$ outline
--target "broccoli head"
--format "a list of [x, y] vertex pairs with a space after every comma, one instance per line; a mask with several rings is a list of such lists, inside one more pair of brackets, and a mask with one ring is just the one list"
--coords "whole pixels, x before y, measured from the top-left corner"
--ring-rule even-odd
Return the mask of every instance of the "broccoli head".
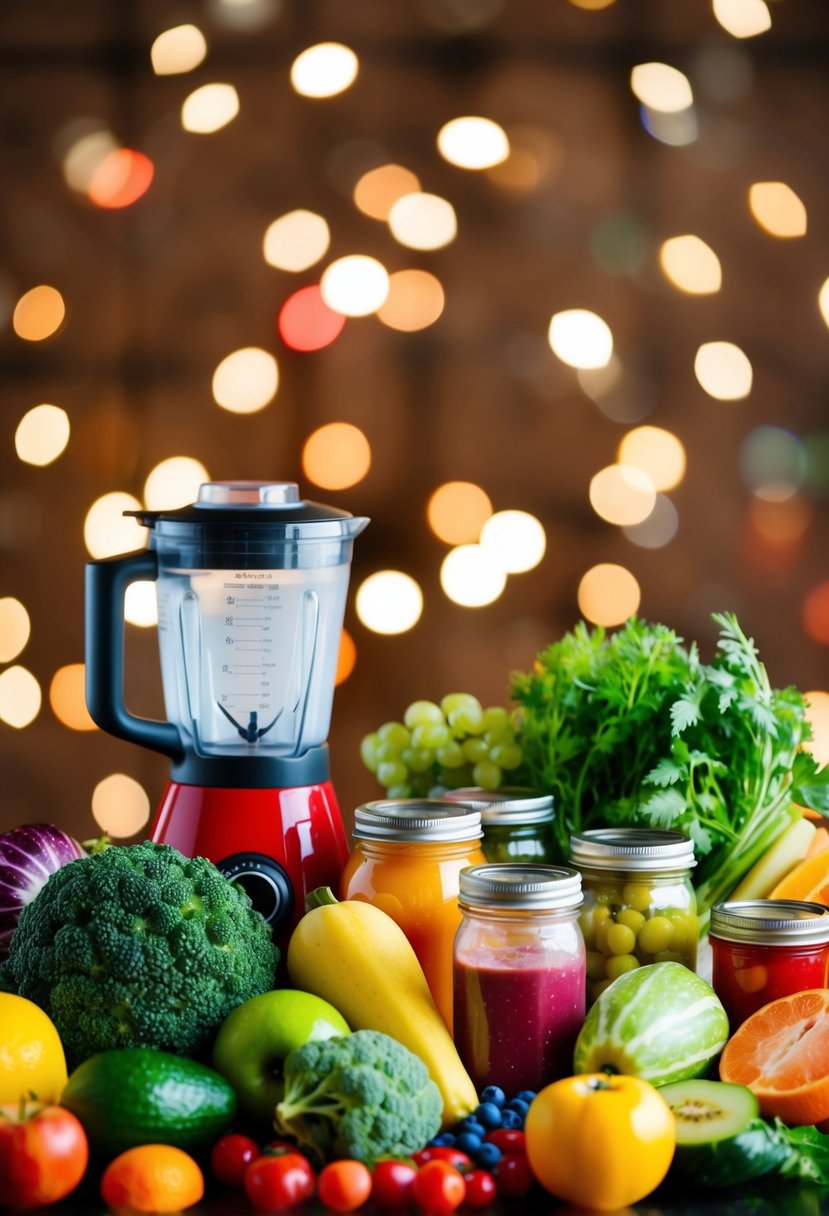
[[279, 954], [268, 925], [243, 890], [226, 879], [210, 861], [201, 857], [189, 859], [167, 845], [146, 843], [116, 847], [71, 862], [52, 874], [37, 896], [23, 910], [9, 949], [6, 971], [17, 992], [42, 1007], [56, 1024], [71, 1068], [93, 1054], [116, 1047], [146, 1046], [188, 1054], [205, 1047], [230, 1009], [273, 987]]
[[406, 1155], [419, 1149], [437, 1134], [441, 1124], [442, 1106], [441, 1094], [421, 1059], [392, 1037], [375, 1030], [359, 1030], [347, 1036], [308, 1042], [288, 1055], [284, 1068], [285, 1086], [284, 1099], [277, 1105], [274, 1125], [277, 1132], [292, 1137], [324, 1159], [352, 1158], [371, 1163], [383, 1155]]

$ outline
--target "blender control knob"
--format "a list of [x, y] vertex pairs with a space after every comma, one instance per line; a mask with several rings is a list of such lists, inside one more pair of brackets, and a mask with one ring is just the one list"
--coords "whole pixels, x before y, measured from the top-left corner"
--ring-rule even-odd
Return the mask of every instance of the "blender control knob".
[[275, 932], [287, 926], [293, 910], [294, 902], [293, 886], [287, 872], [278, 861], [268, 855], [252, 852], [232, 854], [217, 862], [217, 867], [226, 878], [241, 885], [250, 898], [254, 908], [261, 913]]

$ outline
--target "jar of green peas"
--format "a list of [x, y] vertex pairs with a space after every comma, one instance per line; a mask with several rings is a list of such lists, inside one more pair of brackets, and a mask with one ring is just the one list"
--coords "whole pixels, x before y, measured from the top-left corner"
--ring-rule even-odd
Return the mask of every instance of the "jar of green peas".
[[633, 828], [611, 828], [586, 831], [570, 838], [570, 864], [582, 873], [584, 900], [580, 921], [587, 949], [587, 995], [589, 1004], [619, 975], [651, 962], [674, 961], [696, 970], [698, 923], [695, 894], [690, 875], [695, 864], [693, 842], [679, 832]]

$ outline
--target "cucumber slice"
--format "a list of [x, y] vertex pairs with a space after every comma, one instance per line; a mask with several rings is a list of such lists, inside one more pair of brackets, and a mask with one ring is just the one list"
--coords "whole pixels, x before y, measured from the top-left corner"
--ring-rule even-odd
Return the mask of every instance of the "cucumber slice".
[[787, 1160], [791, 1151], [770, 1126], [759, 1117], [759, 1105], [753, 1093], [745, 1087], [725, 1082], [696, 1079], [669, 1084], [658, 1089], [675, 1116], [677, 1145], [671, 1173], [684, 1181], [700, 1187], [713, 1188], [736, 1185], [775, 1171]]

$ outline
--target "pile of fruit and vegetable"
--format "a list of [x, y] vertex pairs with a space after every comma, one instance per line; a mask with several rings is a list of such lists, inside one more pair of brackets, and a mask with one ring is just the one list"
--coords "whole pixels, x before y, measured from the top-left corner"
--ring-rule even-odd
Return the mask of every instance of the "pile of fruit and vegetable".
[[[500, 989], [502, 1020], [462, 1030], [456, 977], [454, 1020], [423, 951], [423, 935], [459, 924], [457, 889], [438, 918], [423, 867], [417, 932], [401, 911], [404, 896], [360, 888], [351, 858], [340, 891], [314, 890], [281, 949], [246, 894], [205, 858], [188, 858], [164, 844], [82, 846], [53, 825], [27, 824], [0, 835], [0, 1168], [3, 1202], [19, 1208], [45, 1207], [77, 1192], [118, 1211], [179, 1212], [212, 1193], [237, 1190], [239, 1211], [280, 1212], [315, 1202], [331, 1211], [448, 1212], [556, 1200], [607, 1212], [635, 1203], [655, 1191], [710, 1194], [732, 1186], [829, 1186], [829, 932], [820, 924], [829, 904], [829, 774], [810, 754], [806, 699], [795, 689], [774, 690], [754, 647], [732, 615], [722, 614], [717, 652], [708, 664], [669, 629], [632, 619], [613, 635], [580, 624], [511, 681], [511, 706], [484, 706], [465, 692], [417, 702], [363, 739], [362, 760], [385, 792], [363, 815], [381, 839], [396, 806], [440, 807], [441, 829], [522, 790], [552, 804], [552, 812], [531, 811], [533, 853], [469, 853], [465, 891], [519, 892], [514, 967], [539, 916], [569, 925], [568, 989], [578, 1013], [546, 1074], [526, 1070], [533, 1054], [512, 1055], [512, 1038], [529, 1032]], [[617, 880], [602, 871], [589, 899], [573, 887], [577, 839], [601, 855], [604, 839], [648, 840], [636, 855], [641, 874]], [[675, 893], [653, 902], [666, 877], [649, 861], [652, 839], [685, 844], [693, 855], [682, 906]], [[721, 935], [734, 993], [695, 970], [697, 938], [705, 942], [710, 920], [712, 940]], [[546, 881], [568, 892], [534, 914]], [[769, 938], [781, 926], [788, 962], [782, 971]], [[538, 974], [525, 966], [520, 993], [542, 991]], [[492, 980], [493, 962], [469, 980], [481, 990]]]

